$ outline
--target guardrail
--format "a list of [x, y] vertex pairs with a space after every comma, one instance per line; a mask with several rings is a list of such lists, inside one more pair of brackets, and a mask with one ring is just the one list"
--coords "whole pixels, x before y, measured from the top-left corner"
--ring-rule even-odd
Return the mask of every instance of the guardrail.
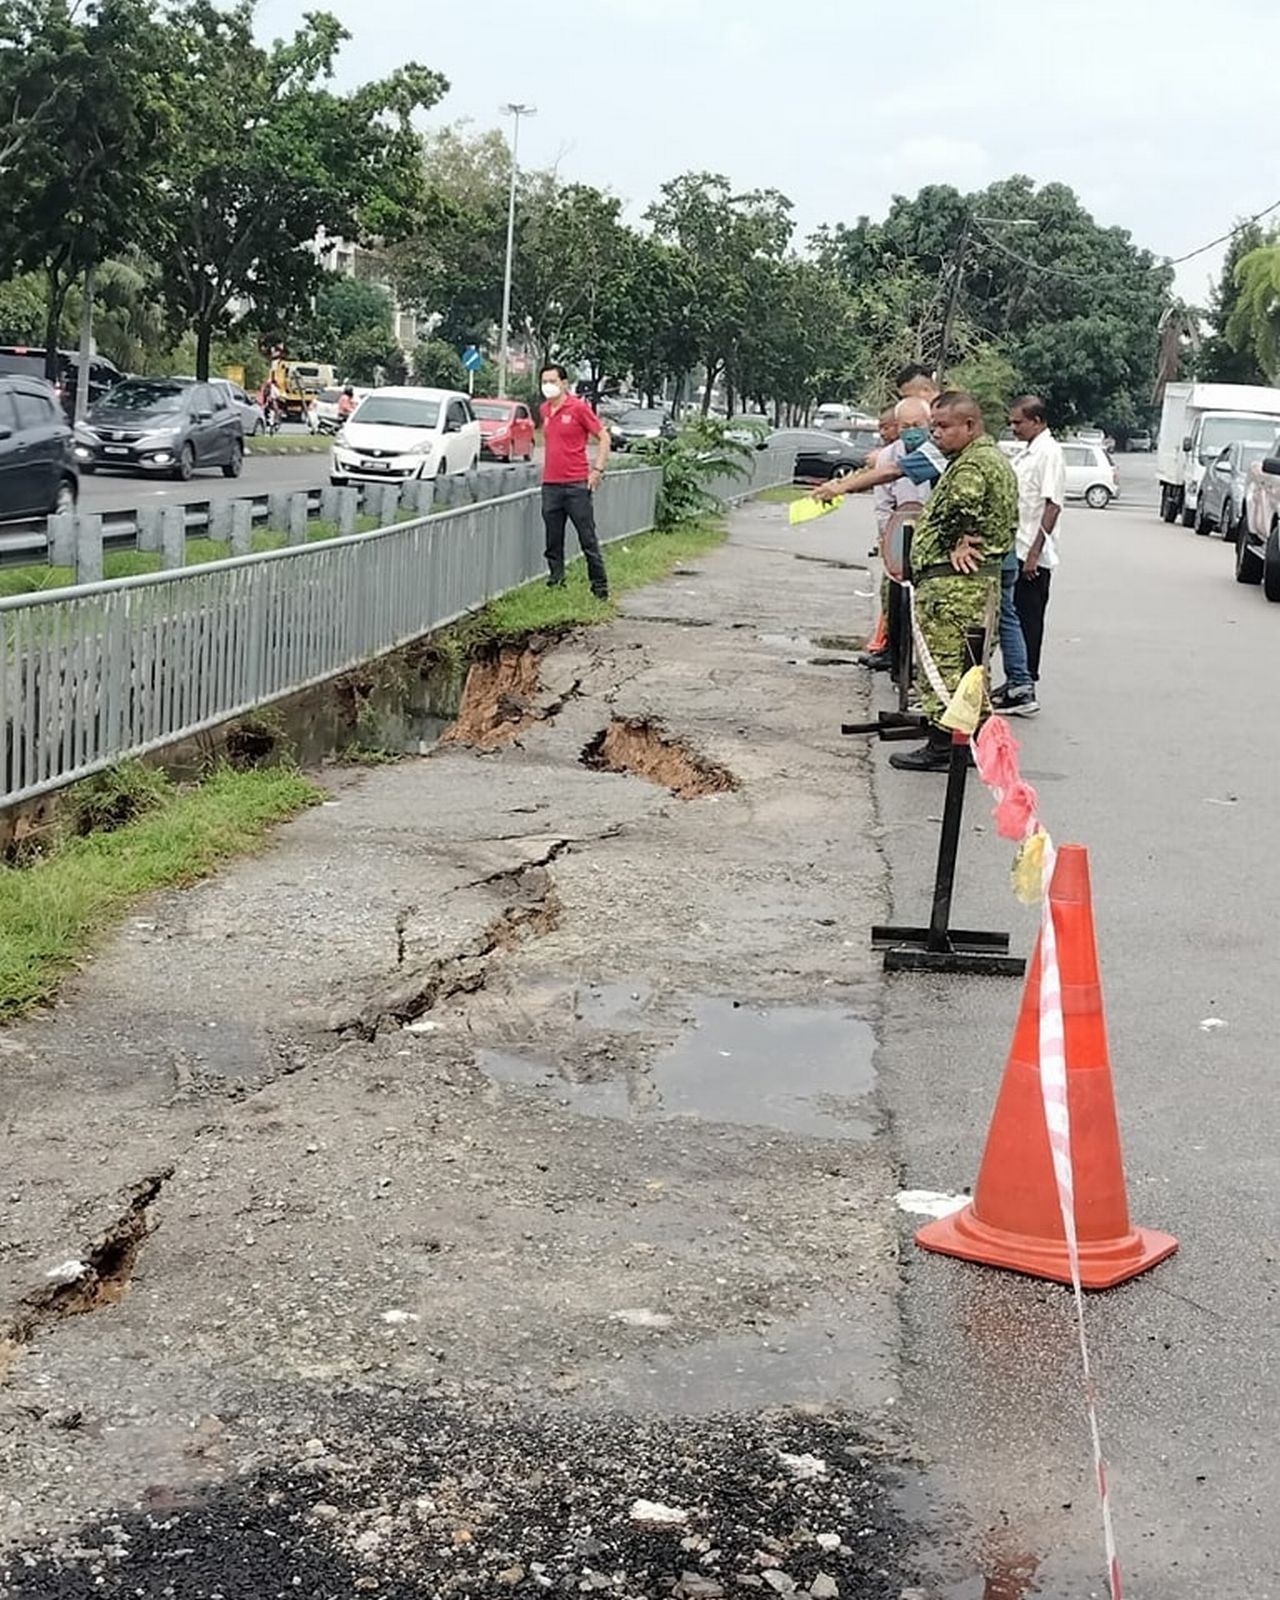
[[[119, 511], [24, 519], [0, 524], [0, 567], [35, 564], [75, 565], [82, 528], [106, 551], [135, 549], [165, 554], [191, 537], [209, 537], [230, 542], [239, 533], [246, 543], [256, 528], [287, 533], [310, 520], [340, 521], [343, 502], [339, 489], [326, 487], [162, 505]], [[539, 480], [537, 466], [482, 464], [469, 473], [444, 479], [418, 480], [403, 487], [413, 509], [422, 511], [493, 498], [531, 486]], [[355, 515], [380, 505], [385, 486], [352, 486], [349, 499], [353, 532]]]
[[[540, 491], [531, 489], [362, 533], [189, 567], [0, 600], [0, 808], [35, 797], [129, 757], [148, 753], [338, 674], [432, 631], [544, 572]], [[637, 468], [608, 473], [595, 499], [601, 540], [617, 540], [652, 528], [660, 471]], [[726, 500], [740, 500], [769, 485], [792, 480], [794, 457], [762, 450], [743, 474], [710, 486]]]

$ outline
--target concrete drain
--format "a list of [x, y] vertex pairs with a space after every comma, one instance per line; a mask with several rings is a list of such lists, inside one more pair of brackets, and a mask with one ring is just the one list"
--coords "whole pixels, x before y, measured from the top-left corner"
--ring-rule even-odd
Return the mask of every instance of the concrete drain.
[[582, 753], [581, 763], [592, 770], [632, 774], [667, 788], [678, 798], [690, 800], [739, 788], [738, 780], [728, 769], [696, 753], [680, 740], [664, 735], [656, 725], [646, 719], [615, 719], [588, 742]]

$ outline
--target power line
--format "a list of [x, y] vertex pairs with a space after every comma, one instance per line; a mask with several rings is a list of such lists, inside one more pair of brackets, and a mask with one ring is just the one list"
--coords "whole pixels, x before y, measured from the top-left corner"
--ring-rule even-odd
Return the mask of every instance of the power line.
[[[988, 243], [1007, 256], [1027, 268], [1045, 275], [1081, 282], [1096, 283], [1100, 276], [1112, 276], [1107, 274], [1075, 272], [1038, 263], [1011, 249], [975, 220], [975, 225]], [[1249, 227], [1280, 209], [1280, 199], [1256, 213], [1241, 220], [1229, 230], [1195, 249], [1180, 256], [1163, 259], [1147, 270], [1156, 270], [1156, 266], [1173, 267], [1191, 260], [1228, 241]]]

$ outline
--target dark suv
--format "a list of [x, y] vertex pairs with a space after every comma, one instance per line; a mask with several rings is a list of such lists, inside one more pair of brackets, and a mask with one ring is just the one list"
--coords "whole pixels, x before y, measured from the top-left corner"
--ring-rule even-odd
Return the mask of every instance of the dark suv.
[[198, 467], [219, 467], [227, 478], [240, 476], [244, 452], [242, 422], [225, 392], [203, 382], [176, 378], [132, 378], [117, 386], [91, 408], [85, 421], [75, 428], [75, 455], [84, 473], [104, 469], [170, 476], [185, 482]]
[[[46, 373], [47, 353], [44, 348], [15, 345], [0, 347], [0, 376], [24, 376], [48, 381]], [[55, 391], [68, 417], [73, 416], [79, 371], [79, 358], [76, 352], [59, 350], [55, 352], [56, 379]], [[112, 362], [101, 356], [94, 356], [89, 363], [89, 402], [90, 406], [122, 380], [124, 375]]]
[[78, 490], [78, 479], [72, 449], [72, 433], [52, 388], [40, 379], [0, 376], [0, 520], [38, 516], [75, 509]]

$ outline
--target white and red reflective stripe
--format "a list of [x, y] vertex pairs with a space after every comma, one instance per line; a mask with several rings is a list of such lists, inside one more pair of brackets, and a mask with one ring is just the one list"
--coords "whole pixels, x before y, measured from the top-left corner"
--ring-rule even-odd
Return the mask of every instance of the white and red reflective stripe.
[[945, 706], [950, 703], [954, 690], [948, 688], [933, 658], [924, 635], [916, 619], [915, 603], [916, 593], [914, 585], [909, 581], [902, 581], [901, 586], [905, 591], [908, 598], [911, 626], [917, 659], [934, 692]]
[[1110, 1600], [1124, 1600], [1110, 1505], [1107, 1470], [1103, 1451], [1088, 1347], [1075, 1210], [1071, 1136], [1061, 982], [1050, 888], [1057, 854], [1046, 833], [1044, 846], [1039, 1011], [1039, 1068], [1041, 1092], [1072, 1279], [1083, 1380], [1103, 1527]]

